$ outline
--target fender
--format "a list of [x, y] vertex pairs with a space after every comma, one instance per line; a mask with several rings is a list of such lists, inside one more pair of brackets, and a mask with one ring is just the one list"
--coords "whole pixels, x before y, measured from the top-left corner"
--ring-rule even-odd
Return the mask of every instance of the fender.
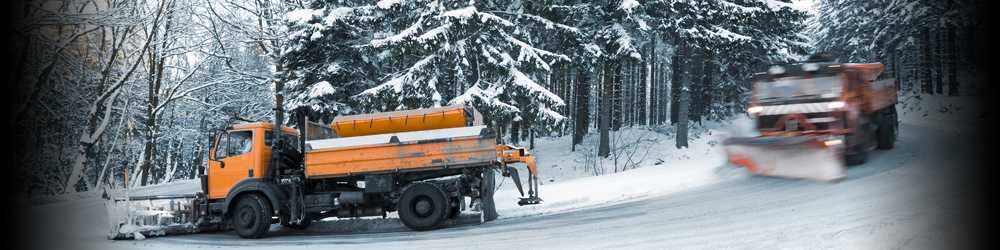
[[235, 198], [241, 194], [251, 192], [257, 192], [261, 193], [270, 201], [272, 208], [276, 211], [280, 211], [283, 206], [280, 206], [287, 201], [287, 195], [275, 184], [266, 181], [260, 178], [255, 178], [251, 179], [246, 179], [236, 184], [229, 192], [225, 199], [223, 209], [223, 214], [227, 215], [230, 207], [235, 200]]

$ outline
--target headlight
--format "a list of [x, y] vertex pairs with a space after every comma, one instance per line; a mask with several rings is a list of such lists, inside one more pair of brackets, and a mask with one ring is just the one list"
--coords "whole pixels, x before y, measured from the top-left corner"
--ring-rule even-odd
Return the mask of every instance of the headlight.
[[776, 66], [773, 66], [768, 69], [768, 73], [774, 75], [784, 74], [785, 73], [785, 69], [784, 67], [775, 65]]
[[842, 108], [846, 106], [846, 103], [842, 101], [836, 101], [828, 103], [828, 108], [833, 109], [838, 109]]
[[824, 141], [824, 144], [829, 147], [829, 146], [833, 146], [842, 144], [843, 142], [842, 140], [838, 139], [832, 139], [834, 140], [830, 140]]
[[801, 66], [802, 70], [807, 71], [816, 71], [819, 69], [819, 65], [818, 65], [814, 63], [806, 63]]
[[755, 115], [759, 113], [763, 110], [763, 107], [759, 106], [752, 106], [747, 109], [747, 112], [752, 115]]

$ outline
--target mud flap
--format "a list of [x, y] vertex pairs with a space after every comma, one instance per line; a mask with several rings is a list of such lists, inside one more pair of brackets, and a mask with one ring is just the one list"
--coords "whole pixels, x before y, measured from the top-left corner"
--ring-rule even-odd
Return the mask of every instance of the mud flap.
[[723, 143], [730, 163], [743, 167], [753, 174], [758, 175], [792, 178], [799, 178], [826, 181], [837, 181], [845, 177], [845, 168], [842, 160], [838, 153], [836, 148], [826, 146], [824, 142], [813, 136], [798, 136], [796, 137], [764, 137], [732, 138], [726, 139]]

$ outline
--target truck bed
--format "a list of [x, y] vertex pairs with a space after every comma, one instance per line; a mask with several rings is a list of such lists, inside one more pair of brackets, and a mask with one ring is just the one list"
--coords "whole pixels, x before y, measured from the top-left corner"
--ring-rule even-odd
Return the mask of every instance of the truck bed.
[[306, 178], [315, 179], [340, 177], [361, 174], [402, 172], [480, 166], [494, 164], [497, 160], [497, 151], [495, 138], [485, 126], [464, 127], [350, 137], [307, 141], [305, 153], [305, 170]]

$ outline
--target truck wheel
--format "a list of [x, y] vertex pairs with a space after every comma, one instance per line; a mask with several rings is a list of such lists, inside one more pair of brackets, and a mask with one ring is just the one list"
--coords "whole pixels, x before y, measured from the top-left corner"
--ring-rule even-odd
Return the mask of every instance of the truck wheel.
[[495, 172], [492, 168], [488, 168], [483, 170], [483, 178], [481, 183], [480, 192], [481, 197], [480, 201], [484, 221], [492, 221], [498, 218], [498, 214], [495, 207], [494, 199], [493, 199], [495, 191]]
[[859, 151], [853, 154], [847, 155], [845, 155], [845, 159], [846, 165], [851, 166], [859, 165], [863, 164], [867, 161], [868, 155], [868, 151], [864, 149], [860, 149]]
[[244, 238], [260, 238], [265, 236], [271, 226], [273, 212], [267, 201], [258, 194], [247, 194], [240, 197], [231, 215], [232, 225], [238, 235]]
[[438, 186], [434, 184], [426, 182], [419, 182], [409, 185], [403, 192], [397, 207], [398, 212], [400, 219], [404, 225], [411, 229], [420, 231], [433, 229], [437, 227], [444, 221], [449, 209], [448, 199], [442, 189]]
[[898, 120], [895, 107], [888, 107], [881, 115], [881, 116], [877, 133], [877, 141], [878, 149], [892, 149], [897, 138], [898, 132]]

